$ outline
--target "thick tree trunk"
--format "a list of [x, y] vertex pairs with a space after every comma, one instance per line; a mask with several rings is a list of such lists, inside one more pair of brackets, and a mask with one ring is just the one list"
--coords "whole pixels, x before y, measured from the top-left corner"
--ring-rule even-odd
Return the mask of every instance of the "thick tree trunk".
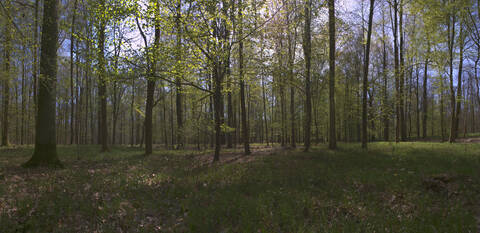
[[62, 166], [57, 156], [56, 143], [56, 123], [55, 119], [56, 113], [56, 85], [57, 63], [58, 28], [58, 0], [44, 0], [44, 13], [42, 30], [41, 49], [40, 70], [41, 78], [39, 87], [38, 106], [35, 143], [34, 153], [32, 157], [28, 162], [23, 165], [26, 167], [34, 167], [44, 165], [58, 167]]

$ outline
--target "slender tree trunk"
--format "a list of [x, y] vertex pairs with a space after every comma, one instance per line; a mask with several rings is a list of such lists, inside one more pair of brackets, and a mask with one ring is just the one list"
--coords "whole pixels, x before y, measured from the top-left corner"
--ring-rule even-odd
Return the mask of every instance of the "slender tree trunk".
[[387, 67], [387, 53], [386, 44], [385, 21], [385, 15], [384, 8], [382, 8], [382, 38], [383, 36], [382, 43], [383, 50], [382, 55], [382, 65], [383, 87], [383, 109], [382, 109], [384, 129], [383, 135], [385, 141], [389, 141], [390, 121], [389, 117], [390, 115], [389, 107], [388, 102], [388, 88]]
[[176, 69], [175, 85], [176, 89], [176, 109], [177, 131], [177, 149], [183, 149], [184, 147], [183, 111], [182, 104], [183, 100], [183, 93], [181, 81], [182, 77], [182, 71], [183, 73], [181, 62], [182, 56], [181, 37], [182, 39], [181, 32], [181, 27], [180, 23], [181, 15], [181, 0], [179, 0], [176, 9], [176, 31], [177, 29], [176, 38], [176, 59], [177, 63], [175, 67]]
[[[245, 87], [244, 72], [244, 68], [243, 39], [239, 44], [239, 75], [240, 89], [241, 115], [242, 135], [242, 139], [244, 146], [244, 151], [245, 155], [251, 154], [249, 140], [249, 127], [247, 124], [247, 117], [245, 95]], [[238, 31], [239, 37], [242, 38], [243, 34], [243, 23], [242, 10], [243, 12], [242, 0], [239, 0], [238, 5], [239, 26]]]
[[73, 144], [74, 140], [74, 126], [75, 122], [74, 115], [75, 104], [74, 93], [74, 60], [73, 62], [74, 56], [74, 45], [75, 37], [74, 39], [75, 31], [75, 24], [77, 5], [77, 0], [74, 0], [74, 4], [73, 8], [71, 25], [70, 44], [70, 123], [70, 144]]
[[229, 80], [228, 81], [227, 86], [228, 90], [227, 97], [227, 108], [228, 120], [227, 118], [228, 127], [230, 128], [228, 132], [227, 133], [227, 148], [233, 148], [233, 136], [235, 128], [234, 123], [234, 118], [232, 98], [232, 94], [233, 90], [232, 91], [231, 85], [233, 78], [231, 74], [230, 64], [229, 60], [227, 71]]
[[456, 105], [455, 120], [454, 135], [454, 139], [458, 139], [459, 124], [461, 111], [462, 95], [462, 82], [463, 62], [464, 47], [463, 34], [463, 26], [461, 22], [460, 27], [460, 46], [459, 50], [460, 54], [458, 71], [457, 80], [457, 90]]
[[392, 26], [393, 30], [392, 30], [394, 42], [394, 65], [395, 87], [395, 102], [396, 120], [395, 141], [398, 143], [400, 140], [401, 120], [400, 115], [402, 114], [400, 106], [402, 103], [400, 96], [400, 86], [399, 77], [400, 73], [399, 69], [398, 48], [398, 15], [397, 17], [398, 9], [398, 4], [397, 0], [393, 0], [393, 10], [394, 12], [392, 20]]
[[[131, 128], [130, 133], [130, 141], [131, 147], [133, 147], [135, 143], [135, 138], [134, 134], [135, 128], [135, 116], [134, 112], [135, 96], [135, 80], [136, 79], [132, 78], [132, 88], [131, 86], [132, 93], [130, 107], [130, 124]], [[92, 132], [93, 134], [93, 131]]]
[[335, 53], [336, 49], [335, 40], [335, 0], [328, 0], [329, 22], [329, 82], [329, 111], [330, 109], [329, 118], [329, 149], [336, 149], [336, 140], [335, 111], [335, 92], [334, 94], [335, 88]]
[[[12, 20], [11, 15], [7, 15], [6, 20], [6, 24], [4, 30], [4, 58], [3, 63], [4, 61], [4, 67], [5, 77], [3, 81], [3, 94], [2, 99], [3, 97], [2, 122], [2, 129], [1, 146], [8, 146], [9, 142], [9, 130], [8, 132], [9, 124], [9, 110], [10, 90], [11, 68], [12, 63], [11, 59], [12, 45], [13, 36], [11, 27], [13, 23]], [[11, 2], [6, 0], [5, 5], [6, 14], [10, 14], [11, 6]]]
[[25, 123], [26, 99], [27, 99], [26, 95], [27, 91], [24, 89], [26, 89], [25, 80], [26, 73], [25, 68], [25, 61], [26, 55], [25, 53], [26, 47], [24, 42], [22, 46], [24, 50], [22, 54], [22, 60], [21, 58], [22, 67], [21, 86], [21, 115], [20, 144], [23, 145], [25, 141]]
[[449, 53], [449, 69], [450, 67], [449, 76], [450, 90], [451, 112], [451, 116], [450, 133], [449, 142], [451, 143], [455, 142], [456, 130], [455, 128], [456, 124], [456, 101], [455, 92], [453, 84], [453, 61], [454, 57], [455, 33], [455, 16], [451, 17], [450, 15], [448, 18], [448, 41], [449, 47], [448, 45]]
[[42, 78], [40, 81], [38, 101], [38, 106], [36, 132], [42, 132], [36, 134], [34, 152], [32, 157], [28, 162], [23, 165], [26, 167], [34, 167], [42, 165], [60, 167], [62, 166], [57, 156], [56, 143], [56, 124], [55, 120], [56, 114], [56, 84], [57, 62], [58, 28], [58, 0], [44, 0], [44, 8], [41, 45], [40, 73]]
[[[305, 146], [304, 151], [307, 152], [310, 150], [311, 123], [312, 110], [311, 101], [311, 83], [310, 79], [311, 73], [311, 9], [312, 5], [311, 0], [306, 0], [305, 2], [304, 15], [305, 13], [304, 38], [303, 48], [305, 60], [305, 93], [306, 99], [305, 106], [304, 141]], [[330, 6], [330, 4], [333, 4], [333, 0], [330, 0], [329, 3], [329, 9], [333, 12], [333, 6]], [[330, 21], [330, 31], [332, 30], [332, 24]], [[332, 32], [330, 32], [330, 38], [332, 36]], [[332, 38], [331, 38], [329, 43], [332, 43]], [[330, 16], [331, 21], [332, 16]]]
[[[267, 103], [266, 96], [265, 85], [264, 74], [264, 70], [262, 65], [261, 83], [262, 87], [263, 113], [263, 117], [265, 129], [265, 137], [267, 145], [268, 147], [269, 143], [268, 125], [267, 120], [267, 114], [266, 101]], [[264, 47], [263, 40], [263, 33], [262, 36], [262, 40], [261, 57], [263, 61], [263, 45]]]
[[400, 0], [399, 7], [400, 7], [399, 12], [399, 26], [400, 48], [399, 46], [400, 54], [399, 86], [399, 98], [400, 96], [399, 102], [400, 124], [400, 131], [401, 141], [406, 141], [407, 137], [405, 115], [405, 81], [404, 48], [404, 44], [403, 21], [403, 2], [404, 1]]
[[150, 65], [149, 76], [147, 80], [147, 94], [145, 112], [145, 121], [144, 125], [145, 141], [145, 156], [152, 154], [153, 148], [153, 113], [154, 97], [156, 81], [154, 76], [156, 71], [157, 55], [157, 51], [159, 46], [160, 40], [160, 23], [158, 18], [159, 16], [159, 7], [158, 2], [155, 5], [155, 35], [154, 50], [152, 56], [149, 60], [150, 60]]
[[367, 131], [368, 127], [367, 112], [367, 103], [368, 81], [368, 76], [370, 57], [370, 47], [372, 28], [373, 15], [374, 11], [374, 0], [370, 0], [370, 8], [368, 25], [367, 38], [366, 49], [364, 63], [363, 87], [362, 106], [362, 148], [366, 149], [367, 147], [368, 138]]
[[224, 75], [222, 74], [223, 70], [220, 65], [218, 60], [214, 66], [214, 92], [213, 96], [214, 100], [214, 111], [215, 133], [215, 150], [213, 162], [219, 161], [220, 156], [221, 142], [221, 125], [222, 121], [221, 108], [223, 108], [222, 101], [221, 102], [222, 94], [222, 84]]
[[[98, 70], [99, 74], [98, 85], [99, 111], [99, 141], [101, 144], [101, 152], [105, 152], [109, 150], [108, 145], [107, 116], [107, 95], [106, 78], [104, 50], [105, 50], [105, 30], [106, 24], [105, 19], [100, 19], [98, 27]], [[105, 8], [105, 3], [106, 2], [102, 1], [100, 8], [103, 9]]]
[[430, 44], [428, 44], [428, 48], [425, 60], [424, 68], [423, 87], [423, 96], [422, 101], [423, 113], [422, 118], [423, 116], [422, 123], [422, 137], [425, 139], [427, 136], [427, 128], [428, 108], [428, 95], [427, 91], [428, 85], [428, 65], [429, 61], [428, 57], [428, 53], [430, 53]]

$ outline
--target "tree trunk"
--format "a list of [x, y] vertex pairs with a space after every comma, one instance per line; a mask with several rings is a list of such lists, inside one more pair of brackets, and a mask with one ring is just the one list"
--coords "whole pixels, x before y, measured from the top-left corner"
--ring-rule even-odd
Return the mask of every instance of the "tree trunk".
[[459, 47], [460, 52], [459, 57], [460, 55], [459, 62], [458, 72], [457, 79], [457, 90], [456, 105], [455, 120], [454, 135], [454, 139], [458, 139], [459, 123], [461, 111], [462, 95], [462, 82], [463, 62], [464, 47], [463, 34], [463, 26], [464, 25], [460, 24], [460, 35], [459, 33], [460, 39], [460, 49]]
[[450, 90], [451, 112], [451, 116], [450, 133], [449, 142], [451, 143], [455, 142], [456, 138], [455, 139], [456, 131], [455, 127], [456, 125], [456, 101], [455, 92], [453, 84], [453, 62], [454, 56], [455, 34], [455, 16], [451, 17], [449, 15], [448, 20], [448, 38], [449, 60], [449, 76]]
[[334, 90], [335, 92], [335, 53], [336, 49], [335, 40], [335, 8], [334, 4], [335, 0], [328, 0], [329, 22], [329, 111], [330, 109], [329, 118], [329, 149], [336, 149], [336, 141], [335, 110], [335, 95]]
[[428, 103], [428, 95], [427, 91], [428, 85], [428, 64], [429, 62], [428, 57], [428, 53], [430, 53], [430, 46], [428, 43], [428, 49], [427, 54], [425, 60], [424, 68], [423, 87], [423, 92], [422, 105], [423, 109], [422, 130], [422, 137], [425, 139], [427, 136], [427, 131]]
[[75, 22], [77, 6], [77, 0], [74, 1], [72, 16], [71, 26], [70, 43], [70, 123], [70, 144], [74, 144], [74, 120], [75, 122], [74, 115], [75, 104], [74, 91], [74, 73], [74, 61], [73, 63], [74, 55], [74, 43], [75, 37], [74, 39], [75, 31]]
[[[98, 30], [98, 71], [99, 75], [98, 84], [99, 110], [99, 141], [101, 144], [101, 152], [105, 152], [109, 150], [108, 145], [107, 116], [107, 95], [106, 78], [104, 50], [105, 50], [105, 30], [106, 24], [105, 19], [100, 19]], [[102, 1], [100, 8], [104, 8], [105, 1]]]
[[175, 66], [176, 70], [175, 84], [176, 92], [176, 109], [177, 131], [177, 144], [176, 149], [184, 149], [184, 140], [183, 117], [183, 111], [182, 104], [183, 94], [181, 81], [182, 77], [182, 71], [183, 73], [181, 62], [182, 57], [181, 54], [181, 33], [180, 20], [181, 0], [179, 0], [176, 9], [176, 28], [177, 32], [176, 35], [176, 60], [177, 62]]
[[370, 0], [370, 8], [368, 25], [367, 38], [366, 49], [364, 63], [363, 87], [362, 104], [362, 148], [366, 149], [367, 147], [368, 138], [367, 131], [368, 127], [367, 112], [367, 103], [368, 81], [368, 77], [370, 53], [370, 46], [372, 29], [372, 25], [374, 9], [374, 0]]
[[[9, 142], [9, 131], [8, 133], [9, 123], [8, 119], [10, 92], [11, 67], [11, 62], [12, 43], [13, 37], [11, 28], [13, 23], [11, 15], [6, 15], [6, 25], [4, 31], [5, 35], [4, 42], [4, 71], [6, 76], [3, 81], [3, 94], [2, 99], [3, 97], [2, 122], [2, 129], [1, 146], [8, 146]], [[5, 8], [6, 14], [10, 14], [11, 6], [11, 2], [6, 0]]]
[[[389, 141], [390, 126], [390, 113], [388, 103], [388, 88], [387, 67], [387, 55], [386, 44], [385, 40], [386, 39], [382, 39], [383, 49], [382, 71], [383, 81], [383, 93], [384, 97], [383, 102], [383, 110], [384, 134], [384, 139], [385, 141]], [[384, 12], [382, 10], [382, 37], [385, 38], [386, 34], [385, 33], [385, 23], [383, 23], [385, 20], [384, 16]]]
[[155, 6], [155, 38], [153, 54], [149, 60], [150, 65], [149, 66], [148, 76], [147, 83], [147, 88], [146, 99], [144, 131], [145, 135], [145, 156], [152, 154], [153, 150], [153, 113], [154, 97], [156, 81], [154, 77], [156, 70], [157, 57], [157, 53], [160, 41], [160, 25], [158, 17], [159, 17], [159, 8], [158, 2]]
[[42, 30], [41, 49], [40, 70], [41, 78], [39, 87], [38, 106], [36, 132], [34, 153], [32, 157], [28, 162], [23, 165], [26, 167], [34, 167], [44, 165], [58, 167], [62, 166], [57, 156], [56, 143], [56, 124], [55, 120], [56, 112], [56, 86], [57, 64], [58, 29], [58, 0], [44, 0], [44, 9]]
[[399, 86], [399, 103], [400, 125], [400, 131], [401, 141], [406, 141], [407, 137], [405, 115], [405, 92], [404, 88], [405, 84], [405, 76], [404, 45], [403, 22], [403, 2], [404, 1], [400, 0], [399, 7], [400, 7], [399, 12], [399, 28], [400, 44], [399, 51], [400, 55]]
[[[311, 99], [311, 89], [310, 85], [311, 85], [310, 81], [311, 71], [311, 9], [312, 5], [311, 0], [306, 0], [304, 10], [305, 17], [304, 34], [304, 39], [303, 48], [305, 60], [305, 94], [306, 98], [305, 107], [305, 112], [304, 135], [304, 147], [305, 145], [304, 151], [307, 152], [310, 150], [311, 123], [312, 110]], [[330, 4], [332, 4], [334, 0], [329, 0], [329, 7], [331, 8]], [[330, 21], [330, 27], [332, 25]]]
[[[239, 75], [240, 89], [241, 115], [242, 135], [242, 139], [244, 146], [244, 151], [245, 155], [251, 154], [249, 140], [249, 128], [247, 124], [246, 102], [245, 97], [245, 89], [244, 70], [243, 43], [243, 39], [239, 44]], [[238, 31], [239, 37], [242, 38], [243, 34], [243, 22], [242, 13], [243, 9], [242, 4], [242, 0], [239, 0], [238, 5], [239, 26]]]

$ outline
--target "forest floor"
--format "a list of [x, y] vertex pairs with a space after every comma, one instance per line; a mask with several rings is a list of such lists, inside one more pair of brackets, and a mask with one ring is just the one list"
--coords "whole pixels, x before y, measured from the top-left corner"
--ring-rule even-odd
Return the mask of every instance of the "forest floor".
[[241, 156], [241, 149], [225, 151], [219, 164], [210, 164], [212, 151], [178, 151], [156, 150], [152, 156], [144, 157], [140, 148], [114, 147], [109, 153], [98, 153], [98, 146], [58, 146], [59, 156], [66, 168], [57, 170], [43, 168], [25, 169], [19, 166], [31, 156], [33, 150], [32, 146], [4, 148], [0, 149], [0, 232], [479, 232], [480, 215], [480, 144], [472, 143], [453, 144], [428, 142], [386, 143], [370, 143], [368, 152], [361, 150], [359, 144], [340, 144], [337, 151], [329, 151], [322, 145], [315, 147], [308, 154], [297, 150], [285, 150], [256, 145], [252, 156]]

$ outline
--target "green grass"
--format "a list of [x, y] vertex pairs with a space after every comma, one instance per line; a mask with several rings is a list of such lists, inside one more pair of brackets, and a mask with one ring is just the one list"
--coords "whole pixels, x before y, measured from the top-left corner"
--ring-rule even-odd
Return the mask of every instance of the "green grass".
[[[340, 144], [338, 151], [328, 151], [324, 146], [316, 147], [309, 154], [298, 151], [281, 151], [247, 163], [233, 163], [210, 166], [198, 166], [198, 151], [157, 151], [151, 156], [144, 158], [139, 148], [116, 147], [107, 153], [99, 154], [97, 146], [59, 146], [59, 155], [66, 168], [61, 170], [37, 169], [24, 169], [19, 166], [27, 160], [34, 150], [30, 147], [0, 149], [0, 232], [226, 232], [476, 232], [476, 214], [479, 210], [480, 174], [480, 144], [414, 143], [374, 143], [369, 145], [368, 152], [361, 150], [359, 144]], [[431, 189], [427, 181], [439, 174], [449, 177], [450, 181], [440, 184], [439, 189]]]

